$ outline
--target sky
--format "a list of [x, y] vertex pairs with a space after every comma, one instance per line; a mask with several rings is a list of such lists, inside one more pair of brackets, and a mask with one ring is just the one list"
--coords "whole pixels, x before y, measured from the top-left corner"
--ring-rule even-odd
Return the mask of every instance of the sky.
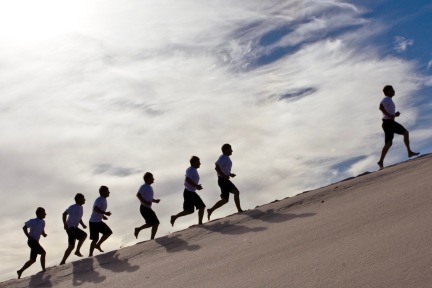
[[[83, 220], [87, 222], [100, 185], [109, 186], [108, 210], [113, 213], [107, 223], [115, 233], [102, 245], [106, 252], [150, 239], [150, 230], [143, 230], [136, 241], [133, 235], [134, 228], [143, 224], [136, 192], [143, 183], [142, 176], [146, 171], [153, 172], [155, 197], [162, 200], [153, 207], [161, 222], [157, 238], [197, 223], [197, 213], [177, 219], [174, 228], [169, 223], [170, 216], [182, 211], [184, 174], [192, 154], [201, 158], [201, 196], [208, 208], [221, 198], [213, 163], [220, 157], [222, 144], [231, 143], [234, 181], [239, 190], [243, 209], [248, 209], [376, 169], [383, 143], [379, 106], [384, 85], [393, 85], [397, 95], [393, 98], [401, 115], [398, 119], [410, 132], [412, 150], [424, 153], [432, 152], [431, 110], [432, 74], [431, 1], [352, 0], [232, 1], [142, 1], [134, 0], [116, 1], [0, 0], [0, 163], [2, 167], [0, 191], [4, 205], [0, 212], [2, 236], [0, 240], [0, 280], [15, 278], [17, 270], [28, 260], [29, 252], [22, 228], [25, 221], [35, 217], [35, 209], [40, 206], [46, 209], [46, 237], [40, 240], [47, 253], [47, 266], [58, 265], [67, 246], [67, 237], [61, 220], [63, 211], [73, 203], [76, 192], [86, 196]], [[407, 154], [401, 137], [397, 135], [384, 163], [388, 165], [407, 160]], [[212, 214], [212, 220], [237, 212], [232, 201]], [[23, 277], [37, 273], [41, 269], [38, 262], [23, 273]], [[90, 240], [83, 244], [82, 252], [87, 256]], [[67, 262], [79, 259], [72, 254]]]

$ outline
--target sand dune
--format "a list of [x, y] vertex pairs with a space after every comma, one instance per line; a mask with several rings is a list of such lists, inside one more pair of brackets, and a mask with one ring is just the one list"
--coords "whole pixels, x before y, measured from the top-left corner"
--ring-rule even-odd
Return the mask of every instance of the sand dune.
[[162, 237], [152, 241], [141, 242], [136, 245], [56, 267], [50, 267], [46, 273], [41, 273], [18, 280], [11, 280], [0, 283], [0, 287], [104, 287], [109, 288], [128, 287], [345, 287], [432, 287], [432, 228], [432, 155], [427, 155], [403, 163], [299, 195], [258, 207], [241, 214], [232, 215]]

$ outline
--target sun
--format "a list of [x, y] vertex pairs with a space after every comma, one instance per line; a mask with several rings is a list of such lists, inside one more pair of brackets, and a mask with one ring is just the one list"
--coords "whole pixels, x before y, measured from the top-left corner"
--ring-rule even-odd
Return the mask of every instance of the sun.
[[85, 1], [43, 0], [0, 0], [0, 41], [15, 41], [24, 43], [38, 41], [53, 37], [80, 29], [83, 24], [83, 20], [88, 7], [86, 7]]

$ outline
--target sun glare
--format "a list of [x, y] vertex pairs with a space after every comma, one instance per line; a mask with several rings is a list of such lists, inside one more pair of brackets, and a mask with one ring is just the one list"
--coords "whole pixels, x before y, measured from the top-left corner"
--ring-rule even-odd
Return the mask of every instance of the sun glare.
[[87, 8], [84, 1], [40, 0], [9, 0], [5, 1], [0, 1], [0, 41], [32, 42], [43, 40], [47, 38], [60, 35], [69, 32], [79, 30], [83, 23], [83, 19]]

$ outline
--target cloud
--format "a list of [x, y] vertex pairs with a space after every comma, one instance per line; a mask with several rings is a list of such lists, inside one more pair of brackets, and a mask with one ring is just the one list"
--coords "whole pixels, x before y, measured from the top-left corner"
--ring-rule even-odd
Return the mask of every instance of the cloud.
[[[47, 237], [41, 245], [47, 249], [47, 265], [57, 265], [67, 244], [61, 221], [61, 214], [72, 202], [76, 192], [86, 195], [84, 219], [88, 220], [99, 186], [106, 185], [113, 191], [108, 200], [109, 210], [113, 213], [108, 222], [115, 234], [103, 245], [108, 250], [135, 243], [133, 228], [142, 224], [136, 192], [146, 171], [153, 171], [155, 195], [162, 200], [153, 206], [161, 221], [158, 236], [195, 224], [197, 215], [180, 218], [173, 229], [169, 224], [169, 216], [181, 211], [184, 174], [192, 154], [201, 157], [202, 198], [209, 207], [219, 199], [214, 166], [223, 143], [232, 143], [235, 181], [241, 192], [242, 206], [246, 209], [361, 173], [363, 169], [376, 169], [376, 159], [382, 145], [381, 116], [377, 106], [382, 96], [381, 87], [391, 82], [397, 90], [396, 104], [403, 113], [402, 124], [413, 125], [419, 110], [410, 105], [410, 96], [429, 80], [417, 73], [416, 64], [396, 57], [382, 57], [370, 37], [385, 29], [363, 17], [363, 9], [338, 1], [246, 1], [232, 2], [229, 6], [219, 1], [148, 2], [128, 0], [128, 4], [105, 0], [102, 7], [96, 2], [75, 10], [66, 19], [80, 19], [80, 26], [63, 25], [64, 31], [55, 30], [23, 41], [25, 29], [18, 34], [0, 38], [0, 65], [8, 71], [0, 76], [0, 128], [4, 136], [0, 145], [0, 164], [5, 167], [0, 183], [3, 199], [9, 203], [0, 213], [5, 231], [10, 231], [1, 241], [1, 255], [8, 255], [1, 273], [4, 279], [15, 277], [13, 272], [27, 259], [28, 253], [21, 227], [32, 216], [37, 205], [47, 208]], [[236, 211], [231, 201], [213, 215], [220, 217]], [[388, 164], [404, 158], [396, 146], [389, 155]], [[39, 270], [36, 264], [24, 274], [29, 275]], [[140, 241], [149, 239], [143, 230]], [[19, 247], [15, 239], [23, 239]]]
[[414, 40], [410, 39], [406, 39], [405, 37], [399, 36], [395, 36], [394, 39], [394, 48], [398, 53], [405, 52], [408, 48], [409, 46], [413, 46], [414, 44]]
[[427, 66], [427, 70], [429, 70], [432, 66], [432, 60], [428, 62]]

